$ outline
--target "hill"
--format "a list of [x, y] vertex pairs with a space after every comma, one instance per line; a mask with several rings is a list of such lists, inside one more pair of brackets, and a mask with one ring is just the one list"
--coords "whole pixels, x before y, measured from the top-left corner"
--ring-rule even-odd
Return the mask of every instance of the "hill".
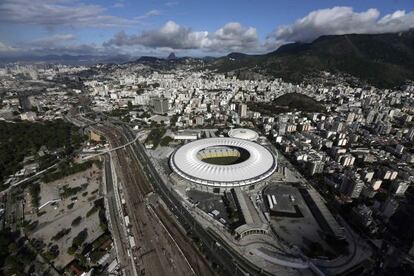
[[341, 72], [350, 74], [379, 87], [389, 88], [403, 84], [407, 79], [414, 80], [414, 30], [402, 33], [386, 34], [359, 34], [323, 36], [310, 43], [294, 43], [285, 45], [273, 52], [263, 55], [246, 55], [238, 54], [236, 59], [228, 56], [217, 59], [211, 63], [211, 67], [223, 72], [251, 70], [276, 77], [281, 77], [288, 81], [299, 82], [308, 76], [320, 71]]
[[308, 96], [303, 94], [297, 93], [287, 93], [275, 99], [271, 103], [263, 102], [249, 102], [248, 106], [250, 110], [262, 113], [263, 115], [272, 116], [276, 115], [276, 114], [294, 111], [313, 112], [322, 112], [326, 110], [323, 104]]

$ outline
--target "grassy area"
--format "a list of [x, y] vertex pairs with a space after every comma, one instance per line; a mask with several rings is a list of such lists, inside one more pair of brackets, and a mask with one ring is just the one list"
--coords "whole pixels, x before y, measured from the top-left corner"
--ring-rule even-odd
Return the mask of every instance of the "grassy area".
[[211, 164], [218, 165], [228, 165], [237, 164], [240, 158], [236, 156], [228, 156], [226, 157], [220, 157], [206, 158], [201, 161]]

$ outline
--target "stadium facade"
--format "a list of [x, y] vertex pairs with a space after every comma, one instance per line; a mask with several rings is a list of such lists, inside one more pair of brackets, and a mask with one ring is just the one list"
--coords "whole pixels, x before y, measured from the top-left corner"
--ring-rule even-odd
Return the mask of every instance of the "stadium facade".
[[[277, 161], [274, 154], [271, 151], [257, 143], [252, 141], [234, 138], [209, 138], [195, 141], [185, 144], [172, 153], [170, 159], [170, 165], [173, 171], [183, 178], [204, 188], [220, 188], [229, 189], [237, 187], [245, 187], [264, 180], [273, 174], [277, 167]], [[219, 163], [224, 161], [232, 160], [229, 164]]]

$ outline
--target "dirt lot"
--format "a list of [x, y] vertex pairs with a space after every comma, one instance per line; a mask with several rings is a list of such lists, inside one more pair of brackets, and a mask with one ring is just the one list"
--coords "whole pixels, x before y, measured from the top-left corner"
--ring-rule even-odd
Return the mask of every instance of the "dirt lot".
[[[92, 212], [87, 216], [88, 212], [94, 207], [94, 202], [102, 197], [99, 192], [102, 178], [102, 172], [95, 164], [89, 169], [69, 176], [53, 182], [41, 184], [40, 201], [39, 206], [43, 206], [38, 213], [27, 215], [25, 220], [38, 221], [38, 225], [30, 234], [30, 238], [43, 241], [45, 245], [44, 250], [47, 251], [53, 245], [57, 245], [59, 250], [59, 255], [54, 260], [56, 267], [60, 268], [64, 267], [73, 260], [73, 255], [68, 254], [68, 248], [71, 247], [73, 238], [77, 236], [83, 229], [87, 229], [87, 233], [86, 243], [90, 243], [104, 233], [101, 228], [98, 211]], [[52, 239], [57, 233], [66, 228], [68, 233], [60, 238]], [[73, 222], [77, 218], [79, 224]]]

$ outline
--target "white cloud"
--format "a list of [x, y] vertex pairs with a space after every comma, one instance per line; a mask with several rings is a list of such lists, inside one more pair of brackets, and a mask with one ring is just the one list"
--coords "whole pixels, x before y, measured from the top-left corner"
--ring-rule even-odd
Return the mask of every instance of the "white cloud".
[[124, 8], [125, 6], [124, 0], [115, 0], [115, 2], [112, 6], [112, 7], [117, 8]]
[[244, 27], [239, 23], [234, 22], [227, 24], [213, 33], [205, 31], [194, 31], [190, 28], [181, 26], [173, 21], [169, 21], [159, 29], [143, 32], [137, 35], [128, 35], [124, 32], [119, 32], [110, 40], [103, 45], [109, 46], [124, 46], [139, 45], [151, 48], [165, 48], [175, 50], [183, 50], [198, 49], [206, 51], [219, 52], [225, 53], [231, 51], [248, 51], [255, 50], [259, 45], [256, 29], [251, 27]]
[[0, 3], [0, 22], [6, 23], [44, 26], [50, 28], [54, 28], [58, 26], [94, 27], [120, 27], [130, 26], [137, 23], [133, 20], [127, 19], [107, 14], [107, 10], [103, 7], [99, 5], [85, 4], [79, 1], [73, 0], [2, 0]]
[[[244, 26], [237, 22], [231, 22], [212, 32], [203, 30], [197, 31], [185, 26], [181, 26], [173, 21], [169, 21], [159, 28], [134, 34], [119, 32], [106, 42], [100, 45], [90, 44], [81, 44], [73, 34], [56, 34], [13, 45], [8, 45], [0, 41], [0, 53], [4, 54], [8, 52], [29, 54], [34, 53], [109, 54], [125, 53], [138, 54], [143, 53], [157, 55], [170, 51], [175, 51], [187, 54], [195, 53], [199, 55], [206, 54], [226, 54], [230, 52], [262, 53], [272, 51], [284, 44], [296, 41], [309, 42], [323, 35], [335, 35], [355, 33], [384, 33], [405, 31], [414, 27], [414, 11], [408, 12], [401, 10], [382, 16], [377, 9], [369, 9], [365, 11], [357, 12], [350, 7], [334, 7], [328, 9], [314, 10], [304, 17], [289, 25], [277, 27], [263, 42], [259, 40], [256, 28], [248, 26]], [[9, 23], [43, 26], [53, 28], [57, 26], [70, 27], [127, 27], [139, 24], [144, 20], [161, 14], [161, 10], [151, 10], [132, 19], [127, 19], [109, 15], [106, 9], [99, 5], [85, 4], [80, 0], [0, 0], [0, 24]], [[171, 6], [178, 4], [178, 2], [168, 2], [164, 5]], [[114, 4], [123, 4], [124, 0], [116, 0]]]
[[171, 2], [167, 2], [164, 4], [168, 7], [172, 7], [177, 5], [180, 3], [177, 1], [169, 1]]
[[252, 27], [243, 27], [240, 23], [232, 22], [228, 23], [214, 33], [209, 36], [209, 40], [206, 46], [210, 51], [225, 52], [256, 51], [259, 46], [259, 42], [256, 29]]
[[9, 53], [17, 51], [19, 49], [17, 49], [6, 44], [0, 41], [0, 54], [3, 53]]
[[65, 43], [69, 41], [73, 41], [77, 39], [77, 37], [75, 35], [71, 34], [55, 34], [50, 36], [38, 38], [30, 42], [30, 45], [38, 46], [42, 46], [49, 47], [52, 45], [57, 45]]
[[380, 18], [380, 12], [376, 9], [371, 9], [361, 12], [356, 12], [350, 7], [333, 7], [335, 8], [324, 9], [313, 11], [306, 16], [298, 20], [294, 24], [279, 27], [267, 37], [271, 40], [294, 41], [309, 42], [323, 35], [334, 35], [349, 34], [353, 33], [358, 34], [398, 32], [405, 31], [414, 27], [414, 11], [408, 13], [400, 10]]
[[116, 8], [124, 8], [125, 6], [126, 5], [122, 2], [117, 2], [113, 4], [113, 7]]
[[146, 19], [150, 17], [157, 16], [161, 15], [161, 11], [157, 10], [151, 10], [149, 11], [143, 15], [135, 17], [136, 20], [142, 20]]

